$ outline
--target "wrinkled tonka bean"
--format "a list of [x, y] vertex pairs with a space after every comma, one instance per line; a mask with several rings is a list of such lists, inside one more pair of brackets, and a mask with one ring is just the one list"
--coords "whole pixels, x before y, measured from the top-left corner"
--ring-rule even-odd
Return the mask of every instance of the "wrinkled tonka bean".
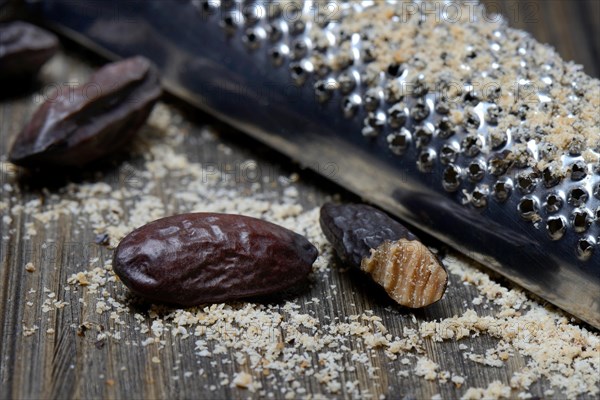
[[161, 93], [161, 89], [157, 71], [149, 61], [142, 57], [134, 57], [119, 62], [108, 64], [96, 72], [86, 84], [73, 90], [60, 90], [57, 95], [50, 95], [35, 113], [29, 123], [15, 140], [9, 156], [10, 162], [27, 167], [56, 166], [81, 166], [106, 156], [122, 148], [134, 135], [144, 123]]
[[421, 308], [434, 303], [441, 299], [447, 285], [448, 275], [441, 261], [406, 228], [382, 212], [368, 205], [357, 204], [337, 205], [328, 202], [320, 210], [320, 224], [325, 235], [331, 243], [341, 259], [369, 274], [373, 280], [383, 287], [390, 297], [399, 304], [411, 308]]
[[33, 77], [46, 62], [57, 52], [59, 45], [57, 37], [51, 33], [33, 25], [19, 21], [14, 22], [0, 24], [0, 81], [6, 84], [8, 82], [15, 79], [21, 79]]
[[151, 301], [188, 306], [204, 303], [223, 302], [255, 296], [272, 294], [293, 286], [306, 279], [318, 254], [317, 250], [306, 238], [287, 229], [269, 222], [241, 215], [206, 213], [195, 213], [178, 215], [157, 220], [141, 227], [129, 234], [119, 244], [114, 255], [113, 269], [125, 285], [133, 292]]

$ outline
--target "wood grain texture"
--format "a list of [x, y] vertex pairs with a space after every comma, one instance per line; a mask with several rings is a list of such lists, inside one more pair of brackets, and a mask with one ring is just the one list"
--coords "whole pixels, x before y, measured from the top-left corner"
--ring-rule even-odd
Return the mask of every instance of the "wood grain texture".
[[[0, 399], [98, 399], [167, 399], [178, 398], [220, 399], [253, 397], [248, 391], [219, 386], [218, 371], [232, 376], [237, 370], [230, 354], [215, 358], [216, 366], [194, 356], [194, 341], [167, 336], [164, 350], [159, 353], [155, 347], [128, 346], [112, 341], [96, 344], [95, 335], [79, 336], [77, 330], [82, 321], [91, 321], [94, 329], [114, 324], [107, 315], [96, 315], [93, 304], [78, 304], [79, 294], [64, 291], [67, 276], [88, 269], [90, 257], [108, 257], [107, 250], [95, 245], [91, 222], [82, 225], [66, 216], [45, 225], [22, 213], [15, 213], [10, 224], [0, 223]], [[355, 200], [350, 194], [289, 162], [276, 153], [213, 120], [209, 116], [188, 110], [186, 123], [192, 128], [182, 148], [192, 160], [219, 164], [232, 163], [249, 158], [256, 160], [263, 169], [283, 174], [298, 172], [301, 177], [300, 203], [307, 209], [320, 205], [331, 195], [341, 192], [344, 199]], [[380, 318], [393, 335], [400, 334], [404, 328], [416, 328], [411, 314], [394, 306], [377, 285], [369, 281], [358, 271], [341, 272], [335, 269], [300, 295], [301, 312], [313, 311], [320, 321], [370, 310]], [[589, 74], [598, 76], [598, 26], [599, 2], [550, 0], [521, 2], [537, 5], [538, 19], [531, 22], [508, 14], [516, 26], [528, 29], [541, 41], [554, 44], [564, 57], [583, 63]], [[39, 85], [14, 91], [0, 99], [0, 133], [1, 181], [14, 173], [12, 167], [5, 162], [9, 144], [39, 104], [37, 92], [54, 82], [84, 81], [94, 67], [87, 53], [67, 48], [44, 69]], [[382, 393], [393, 399], [424, 399], [438, 393], [444, 398], [458, 398], [463, 391], [452, 385], [426, 381], [413, 375], [402, 379], [393, 372], [401, 369], [398, 360], [392, 361], [381, 354], [370, 357], [379, 372], [373, 377], [362, 367], [354, 374], [361, 388], [368, 390], [377, 398]], [[458, 342], [435, 343], [428, 340], [425, 344], [428, 355], [443, 368], [468, 377], [465, 385], [485, 387], [495, 379], [507, 384], [513, 372], [523, 367], [528, 360], [516, 353], [502, 368], [483, 366], [462, 358]], [[446, 299], [425, 310], [413, 312], [420, 322], [463, 313], [463, 302], [469, 302], [479, 294], [475, 288], [464, 285], [452, 274]], [[0, 197], [11, 208], [54, 193], [62, 197], [60, 177], [48, 177], [49, 192], [35, 187], [23, 187], [15, 193], [0, 186]], [[46, 298], [45, 288], [58, 294], [68, 305], [61, 309], [44, 313], [41, 306]], [[484, 335], [463, 341], [477, 353], [495, 346], [498, 342]], [[220, 131], [220, 141], [210, 144], [197, 140], [201, 127], [208, 124]], [[330, 397], [314, 377], [299, 377], [309, 392]], [[103, 180], [113, 185], [122, 184], [118, 166], [106, 168]], [[549, 384], [543, 380], [533, 384], [529, 392], [543, 398]], [[206, 378], [184, 379], [182, 371], [196, 371], [200, 368], [210, 371]], [[121, 341], [139, 342], [146, 336], [132, 330]], [[282, 188], [265, 184], [262, 190], [277, 199]], [[39, 233], [26, 240], [26, 225], [32, 221]], [[330, 292], [330, 285], [338, 286], [338, 294], [327, 300], [323, 294]], [[24, 336], [23, 327], [40, 326], [32, 336]], [[31, 260], [37, 268], [34, 273], [25, 272], [24, 265]], [[490, 315], [492, 311], [481, 306], [471, 306], [482, 315]], [[161, 191], [160, 184], [154, 194], [168, 200], [169, 195]], [[509, 11], [515, 5], [503, 0], [499, 5]], [[233, 149], [229, 154], [218, 150], [220, 143]], [[319, 308], [309, 302], [314, 297], [323, 299]], [[124, 160], [135, 167], [139, 166], [140, 160]], [[219, 387], [214, 392], [206, 388], [207, 383]], [[161, 364], [151, 363], [154, 356], [160, 356]], [[344, 388], [337, 397], [350, 397]], [[133, 315], [126, 315], [126, 323], [133, 323]], [[343, 375], [342, 383], [353, 378]], [[350, 342], [350, 348], [363, 346]], [[55, 329], [53, 334], [45, 333], [49, 329]], [[351, 361], [348, 353], [344, 361]]]

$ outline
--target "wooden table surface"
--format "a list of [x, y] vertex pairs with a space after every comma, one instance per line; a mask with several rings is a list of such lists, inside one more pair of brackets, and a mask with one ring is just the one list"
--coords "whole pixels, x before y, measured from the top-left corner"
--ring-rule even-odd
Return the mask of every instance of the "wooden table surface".
[[[0, 223], [0, 383], [0, 398], [29, 399], [52, 398], [161, 398], [245, 398], [252, 395], [248, 391], [218, 386], [219, 374], [209, 374], [205, 378], [183, 379], [166, 362], [159, 365], [150, 362], [154, 354], [145, 348], [123, 345], [112, 340], [99, 347], [93, 337], [77, 335], [77, 327], [89, 316], [85, 307], [74, 304], [44, 314], [41, 307], [47, 296], [46, 287], [68, 301], [71, 297], [64, 290], [67, 277], [87, 268], [89, 254], [77, 250], [77, 246], [87, 246], [94, 242], [95, 235], [88, 225], [81, 226], [67, 214], [48, 224], [33, 221], [38, 234], [29, 236], [27, 226], [32, 217], [22, 213], [11, 214], [12, 220]], [[176, 107], [183, 107], [185, 118], [179, 124], [188, 126], [190, 133], [178, 149], [194, 160], [221, 165], [252, 158], [264, 169], [287, 175], [296, 172], [300, 175], [300, 202], [307, 209], [320, 205], [329, 196], [341, 192], [344, 199], [352, 199], [351, 195], [308, 171], [304, 171], [275, 152], [249, 139], [199, 112], [194, 112], [174, 101]], [[500, 7], [517, 26], [527, 28], [540, 40], [554, 44], [564, 57], [583, 63], [588, 74], [598, 76], [600, 71], [599, 52], [600, 1], [547, 1], [487, 2]], [[44, 70], [39, 84], [3, 95], [0, 101], [0, 147], [2, 183], [11, 181], [14, 170], [6, 161], [8, 145], [39, 104], [39, 90], [54, 82], [64, 82], [74, 78], [84, 80], [100, 61], [72, 45], [68, 45]], [[331, 284], [341, 288], [355, 287], [354, 293], [341, 291], [333, 297], [332, 304], [318, 309], [318, 317], [339, 315], [348, 312], [359, 313], [369, 309], [382, 318], [391, 333], [401, 333], [403, 328], [415, 326], [408, 314], [388, 312], [389, 304], [374, 287], [354, 273], [339, 274], [332, 270], [323, 281], [317, 282], [297, 299], [303, 310], [310, 309], [309, 300], [328, 291]], [[390, 398], [423, 399], [438, 393], [444, 398], [458, 398], [463, 391], [452, 385], [426, 381], [416, 376], [400, 378], [388, 372], [401, 364], [381, 356], [378, 377], [363, 373], [356, 374], [360, 384], [376, 397], [384, 393]], [[516, 353], [501, 369], [467, 362], [461, 356], [457, 342], [438, 343], [428, 342], [426, 348], [429, 356], [445, 368], [461, 372], [469, 378], [469, 386], [485, 386], [496, 379], [507, 384], [513, 372], [521, 368], [528, 361]], [[462, 285], [453, 274], [447, 300], [416, 314], [419, 320], [430, 320], [461, 313], [464, 302], [479, 295], [473, 287]], [[161, 358], [175, 360], [181, 352], [179, 371], [214, 370], [206, 359], [194, 357], [194, 341], [184, 341], [176, 336], [167, 336]], [[8, 192], [7, 187], [0, 187], [0, 200], [8, 203], [10, 208], [53, 194], [63, 197], [61, 177], [45, 177], [49, 191], [45, 192], [35, 185], [23, 186], [17, 192]], [[468, 344], [477, 351], [494, 347], [498, 341], [489, 337], [472, 338]], [[314, 377], [297, 376], [306, 388], [331, 398]], [[107, 167], [98, 181], [119, 185], [119, 167]], [[218, 141], [204, 142], [196, 140], [207, 125], [219, 132]], [[531, 385], [530, 393], [543, 398], [549, 384], [542, 380]], [[158, 185], [158, 196], [162, 187], [177, 188], [167, 175]], [[24, 335], [24, 326], [38, 325], [40, 329], [30, 336]], [[282, 188], [265, 185], [261, 190], [273, 192], [276, 200]], [[98, 324], [110, 324], [107, 314], [93, 317]], [[235, 363], [220, 365], [221, 370], [231, 376]], [[34, 262], [37, 271], [28, 274], [23, 266], [30, 261]], [[141, 168], [142, 159], [124, 160], [135, 168]], [[138, 332], [131, 332], [129, 339], [135, 341], [147, 337]], [[48, 244], [53, 246], [53, 257], [43, 256]], [[218, 385], [217, 391], [207, 390], [207, 383]], [[133, 312], [122, 317], [133, 322]], [[48, 328], [55, 330], [53, 334], [45, 333]], [[90, 176], [93, 172], [83, 172], [82, 176]], [[346, 397], [343, 390], [337, 397]], [[222, 151], [224, 145], [232, 151]], [[481, 308], [483, 314], [492, 312]], [[9, 215], [5, 208], [1, 215]]]

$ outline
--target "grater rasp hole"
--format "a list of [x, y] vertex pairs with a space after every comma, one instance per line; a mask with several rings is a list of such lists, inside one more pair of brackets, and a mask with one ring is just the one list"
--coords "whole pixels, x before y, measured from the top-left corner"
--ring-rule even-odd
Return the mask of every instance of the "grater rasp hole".
[[265, 29], [268, 37], [270, 41], [274, 43], [280, 40], [283, 36], [283, 31], [280, 24], [276, 22], [271, 22], [273, 23], [268, 24]]
[[408, 117], [406, 109], [406, 105], [403, 103], [398, 103], [391, 107], [390, 107], [388, 111], [389, 123], [392, 128], [396, 128], [404, 126], [406, 124]]
[[471, 201], [474, 206], [478, 208], [482, 208], [486, 206], [487, 206], [487, 200], [489, 192], [487, 185], [480, 185], [482, 186], [477, 186], [473, 191], [471, 195]]
[[368, 137], [374, 137], [378, 135], [385, 125], [386, 121], [385, 113], [377, 112], [369, 112], [367, 116], [364, 120], [364, 127], [362, 131], [363, 136]]
[[570, 166], [571, 172], [571, 179], [574, 181], [579, 181], [583, 179], [587, 176], [587, 167], [585, 163], [583, 161], [579, 160], [574, 163]]
[[392, 62], [394, 63], [389, 64], [387, 70], [387, 74], [391, 77], [395, 77], [393, 78], [400, 76], [403, 72], [403, 70], [401, 64], [396, 62]]
[[512, 180], [507, 177], [501, 177], [494, 185], [494, 196], [499, 202], [503, 202], [507, 200], [510, 196], [512, 192], [513, 186]]
[[536, 173], [531, 170], [527, 170], [521, 172], [517, 174], [516, 179], [516, 184], [518, 189], [523, 193], [527, 194], [533, 192], [537, 184], [537, 180]]
[[442, 115], [446, 115], [450, 113], [450, 106], [448, 102], [444, 99], [439, 99], [435, 104], [434, 108], [437, 113]]
[[445, 190], [449, 192], [453, 192], [457, 190], [460, 186], [462, 179], [461, 175], [462, 173], [460, 168], [453, 164], [451, 164], [444, 170], [442, 183]]
[[587, 201], [589, 197], [589, 195], [587, 191], [582, 187], [576, 187], [572, 189], [571, 189], [568, 195], [568, 203], [576, 207], [578, 207], [584, 205]]
[[553, 166], [549, 165], [542, 172], [542, 179], [545, 187], [548, 188], [554, 187], [560, 183], [562, 175], [559, 169]]
[[239, 25], [241, 25], [241, 15], [233, 13], [229, 13], [224, 15], [221, 21], [221, 26], [224, 30], [228, 36], [232, 36], [237, 30]]
[[587, 209], [583, 208], [579, 208], [574, 210], [571, 215], [571, 223], [575, 231], [579, 233], [585, 232], [590, 226], [592, 221], [592, 217], [590, 213]]
[[412, 96], [416, 98], [422, 97], [426, 95], [427, 94], [429, 90], [426, 83], [425, 76], [421, 74], [412, 82]]
[[531, 221], [535, 220], [539, 218], [538, 211], [539, 207], [537, 201], [537, 199], [531, 196], [524, 196], [518, 204], [517, 208], [520, 215], [523, 219]]
[[467, 171], [469, 179], [474, 182], [479, 181], [483, 179], [485, 175], [486, 167], [484, 160], [473, 160], [467, 168]]
[[379, 107], [381, 99], [380, 98], [379, 91], [376, 89], [370, 89], [365, 93], [364, 100], [364, 105], [366, 110], [369, 111], [373, 111], [377, 109]]
[[564, 235], [566, 231], [567, 226], [567, 222], [565, 218], [561, 216], [553, 216], [548, 218], [546, 225], [546, 228], [550, 238], [553, 240], [557, 240], [561, 239]]
[[506, 156], [510, 153], [506, 150], [505, 152], [493, 154], [489, 159], [488, 164], [490, 173], [495, 176], [501, 176], [505, 174], [511, 165], [511, 161]]
[[594, 246], [595, 248], [596, 243], [593, 237], [589, 236], [588, 237], [580, 239], [577, 244], [577, 254], [578, 258], [584, 261], [590, 258], [594, 251]]
[[485, 120], [488, 124], [493, 125], [497, 125], [500, 115], [501, 110], [497, 105], [493, 104], [486, 109]]
[[465, 136], [461, 142], [461, 146], [463, 153], [470, 157], [474, 157], [480, 153], [483, 145], [483, 142], [479, 136], [479, 135], [473, 133]]
[[454, 125], [451, 121], [447, 116], [444, 116], [438, 121], [436, 133], [440, 138], [446, 139], [451, 137], [455, 134], [456, 130]]
[[440, 160], [442, 164], [446, 165], [455, 162], [458, 156], [459, 150], [460, 152], [458, 145], [455, 143], [446, 143], [441, 147], [440, 152]]
[[343, 73], [339, 75], [338, 80], [340, 88], [341, 93], [346, 94], [348, 94], [355, 89], [356, 85], [356, 80], [353, 75], [349, 72], [343, 72]]
[[297, 39], [292, 42], [291, 46], [291, 50], [292, 58], [296, 60], [303, 58], [307, 54], [308, 50], [308, 45], [305, 40], [301, 39]]
[[465, 108], [464, 119], [464, 124], [467, 129], [475, 130], [479, 129], [481, 124], [481, 120], [477, 113], [476, 113], [472, 107], [467, 107]]
[[429, 127], [425, 125], [420, 125], [414, 128], [414, 135], [417, 148], [420, 148], [428, 144], [431, 140], [433, 136], [433, 134]]
[[397, 81], [390, 81], [385, 84], [384, 91], [384, 98], [387, 103], [391, 104], [395, 104], [399, 102], [403, 99], [402, 91], [400, 85]]
[[278, 67], [282, 65], [285, 59], [286, 53], [287, 55], [287, 47], [283, 46], [276, 46], [270, 49], [269, 48], [268, 54], [269, 58], [274, 66]]
[[554, 213], [559, 211], [562, 207], [564, 203], [564, 201], [562, 197], [556, 192], [551, 192], [546, 196], [544, 204], [544, 207], [548, 213]]
[[393, 153], [400, 155], [404, 153], [410, 144], [411, 140], [411, 134], [406, 128], [401, 128], [400, 131], [389, 134], [387, 137], [388, 146]]
[[346, 97], [342, 100], [341, 107], [345, 117], [349, 118], [353, 117], [356, 113], [360, 105], [360, 97], [357, 95], [351, 95]]
[[425, 120], [429, 115], [430, 111], [429, 107], [426, 103], [426, 102], [421, 99], [419, 99], [412, 108], [411, 107], [410, 114], [411, 118], [418, 122]]
[[290, 63], [290, 68], [291, 76], [293, 80], [297, 85], [301, 85], [305, 82], [308, 77], [308, 72], [304, 66], [301, 63], [297, 62], [293, 62], [295, 63]]
[[243, 42], [248, 48], [253, 50], [258, 48], [260, 46], [263, 34], [263, 30], [255, 28], [250, 28], [246, 30], [242, 39]]
[[467, 91], [463, 97], [464, 104], [474, 107], [480, 102], [479, 94], [475, 91], [470, 90], [472, 91]]
[[422, 151], [419, 155], [417, 159], [417, 166], [420, 172], [430, 172], [434, 165], [436, 157], [436, 152], [432, 149], [429, 148]]
[[498, 150], [507, 145], [508, 140], [508, 136], [506, 132], [505, 131], [501, 131], [497, 129], [494, 129], [489, 132], [489, 135], [490, 147], [495, 150]]
[[320, 80], [314, 83], [314, 88], [316, 97], [318, 102], [323, 103], [329, 100], [337, 88], [337, 82], [330, 80]]

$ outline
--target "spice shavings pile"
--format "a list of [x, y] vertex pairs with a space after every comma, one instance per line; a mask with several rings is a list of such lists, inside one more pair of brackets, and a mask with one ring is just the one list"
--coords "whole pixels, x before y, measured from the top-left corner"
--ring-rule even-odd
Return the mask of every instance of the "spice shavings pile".
[[[600, 95], [600, 80], [587, 76], [580, 65], [563, 61], [552, 47], [538, 43], [529, 33], [511, 28], [501, 16], [494, 14], [476, 1], [463, 2], [401, 1], [390, 3], [381, 1], [373, 3], [357, 12], [352, 6], [347, 8], [346, 14], [336, 13], [336, 17], [340, 19], [337, 35], [338, 54], [328, 61], [330, 69], [337, 70], [343, 59], [352, 59], [352, 34], [360, 34], [363, 51], [368, 51], [374, 61], [368, 64], [362, 80], [370, 87], [378, 87], [382, 72], [393, 66], [408, 73], [404, 79], [409, 85], [401, 84], [396, 80], [390, 80], [388, 89], [404, 95], [411, 91], [420, 76], [428, 88], [442, 93], [450, 99], [464, 96], [462, 85], [468, 83], [482, 100], [495, 102], [499, 107], [499, 124], [491, 134], [498, 134], [511, 130], [515, 143], [514, 150], [527, 151], [526, 143], [532, 141], [547, 149], [548, 156], [540, 155], [539, 169], [543, 169], [546, 163], [559, 161], [561, 155], [569, 151], [580, 154], [590, 163], [598, 162], [600, 143], [598, 135]], [[464, 114], [456, 108], [451, 114], [454, 123], [461, 124]], [[318, 27], [309, 32], [313, 41], [318, 42], [324, 31]], [[524, 162], [536, 166], [537, 162], [534, 157], [525, 156]], [[320, 65], [321, 54], [312, 59], [313, 64]]]
[[[467, 261], [450, 255], [445, 260], [453, 279], [475, 287], [479, 294], [473, 302], [473, 307], [485, 303], [477, 312], [466, 303], [462, 315], [423, 323], [391, 306], [384, 309], [400, 322], [387, 327], [383, 318], [370, 310], [345, 312], [357, 308], [351, 303], [342, 313], [330, 306], [342, 289], [335, 284], [334, 276], [345, 270], [328, 267], [334, 263], [332, 250], [318, 227], [318, 208], [304, 210], [298, 205], [300, 193], [293, 179], [278, 177], [276, 182], [230, 182], [221, 174], [207, 173], [206, 165], [192, 162], [179, 150], [186, 141], [187, 129], [174, 127], [182, 124], [182, 117], [160, 103], [132, 153], [145, 158], [134, 172], [134, 183], [114, 185], [102, 182], [73, 184], [58, 193], [47, 193], [46, 201], [31, 200], [25, 206], [11, 205], [12, 200], [0, 202], [0, 209], [9, 209], [12, 216], [24, 215], [37, 221], [34, 225], [41, 232], [67, 214], [83, 223], [90, 220], [96, 235], [107, 235], [111, 247], [133, 229], [157, 218], [180, 212], [203, 211], [239, 213], [267, 219], [303, 234], [320, 250], [320, 256], [316, 262], [309, 297], [292, 293], [282, 300], [267, 304], [255, 303], [216, 304], [186, 309], [173, 309], [154, 305], [140, 312], [140, 300], [131, 296], [112, 271], [110, 253], [92, 258], [65, 280], [64, 294], [49, 292], [37, 318], [24, 322], [23, 335], [34, 337], [43, 333], [46, 324], [42, 314], [64, 312], [62, 308], [79, 307], [86, 319], [72, 323], [73, 331], [80, 335], [93, 334], [98, 349], [105, 345], [152, 348], [152, 363], [161, 364], [161, 350], [179, 341], [193, 341], [195, 353], [184, 356], [206, 359], [214, 370], [227, 370], [222, 366], [232, 364], [233, 373], [219, 372], [220, 385], [271, 397], [277, 394], [287, 398], [309, 398], [317, 390], [324, 396], [339, 394], [363, 398], [383, 398], [394, 395], [380, 379], [365, 385], [364, 377], [390, 376], [393, 381], [415, 375], [425, 380], [452, 385], [467, 399], [509, 397], [513, 388], [523, 399], [528, 397], [528, 388], [540, 378], [548, 379], [558, 396], [599, 395], [600, 335], [573, 324], [562, 314], [530, 299], [518, 289], [509, 289], [495, 282]], [[526, 357], [527, 365], [514, 373], [507, 384], [496, 381], [483, 388], [469, 388], [469, 377], [462, 371], [449, 371], [428, 350], [431, 341], [458, 341], [466, 361], [501, 367], [517, 352]], [[482, 355], [467, 351], [470, 337], [483, 334], [499, 340], [499, 344]], [[194, 371], [183, 371], [172, 379], [205, 379], [211, 372], [200, 368]], [[285, 187], [282, 198], [262, 191], [262, 185], [275, 184]], [[216, 137], [206, 130], [199, 140], [214, 141]], [[206, 383], [206, 390], [217, 391], [220, 387]], [[143, 340], [131, 339], [133, 330]], [[304, 386], [308, 379], [317, 385]]]

